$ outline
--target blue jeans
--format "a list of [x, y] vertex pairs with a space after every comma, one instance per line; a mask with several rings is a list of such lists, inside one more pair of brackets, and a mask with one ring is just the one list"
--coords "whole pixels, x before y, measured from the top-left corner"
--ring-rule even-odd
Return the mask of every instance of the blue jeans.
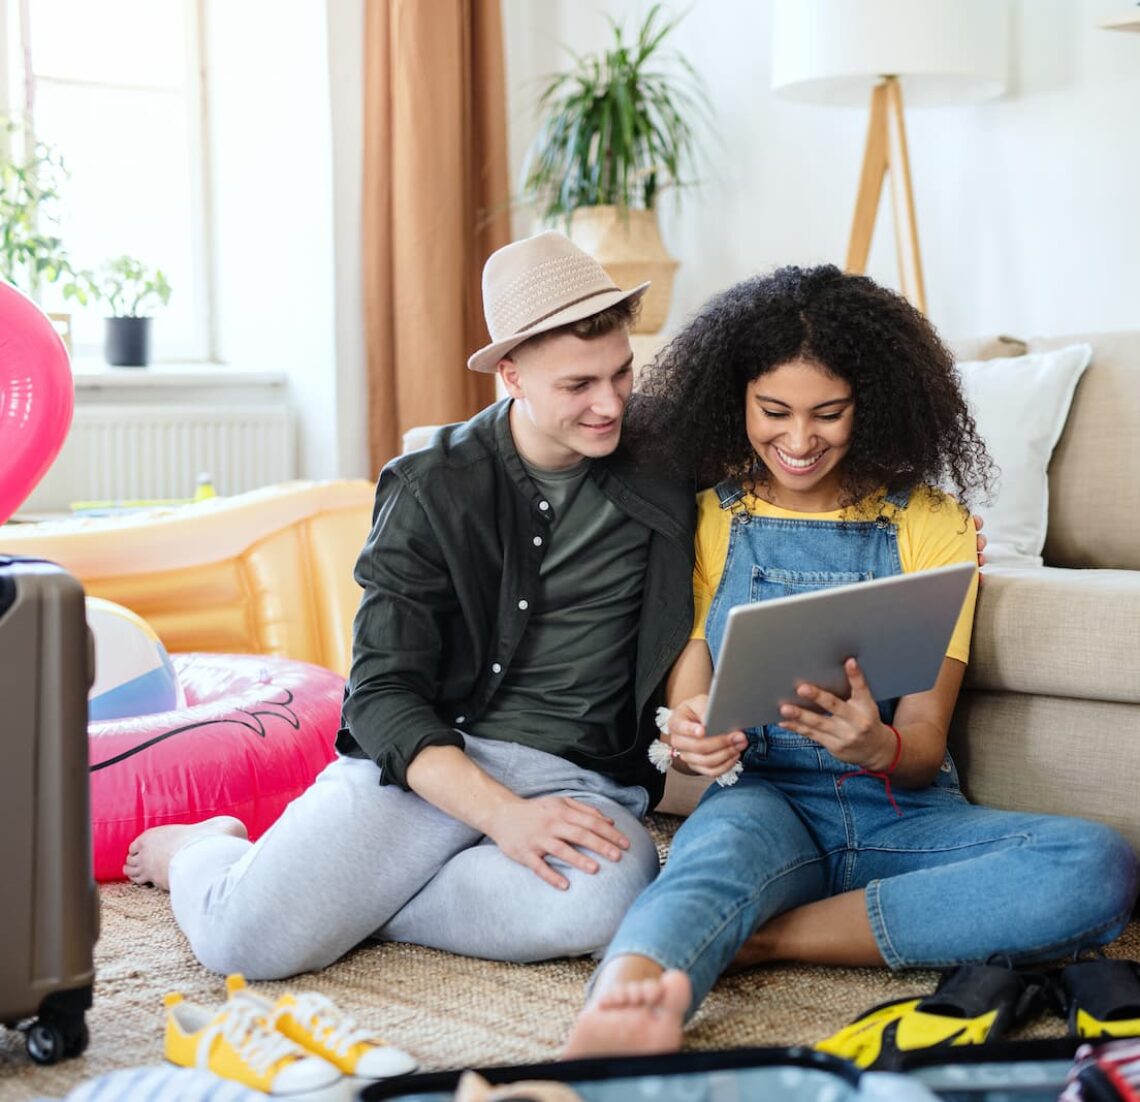
[[864, 774], [839, 781], [844, 767], [813, 741], [771, 727], [745, 753], [745, 770], [734, 787], [710, 787], [695, 812], [678, 828], [665, 869], [634, 904], [609, 947], [605, 958], [634, 953], [690, 975], [695, 1009], [750, 935], [771, 918], [797, 906], [855, 889], [863, 889], [872, 930], [882, 956], [890, 968], [944, 967], [1004, 953], [1016, 963], [1047, 959], [1114, 939], [1126, 925], [1137, 893], [1137, 861], [1127, 842], [1108, 826], [1073, 818], [1002, 811], [971, 805], [961, 793], [953, 763], [948, 755], [934, 784], [920, 790], [893, 788], [901, 815], [890, 805], [880, 780]]

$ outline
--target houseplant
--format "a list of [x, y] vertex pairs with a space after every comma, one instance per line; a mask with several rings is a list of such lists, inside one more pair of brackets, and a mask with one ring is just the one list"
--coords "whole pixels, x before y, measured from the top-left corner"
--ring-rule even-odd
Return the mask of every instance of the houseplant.
[[654, 283], [644, 300], [637, 332], [655, 332], [666, 321], [677, 262], [668, 256], [660, 237], [655, 210], [660, 191], [668, 185], [683, 185], [696, 162], [695, 129], [708, 104], [701, 80], [685, 58], [661, 49], [680, 18], [666, 19], [659, 4], [651, 5], [633, 43], [626, 41], [622, 27], [611, 18], [612, 44], [596, 54], [575, 55], [570, 70], [549, 76], [538, 100], [542, 121], [523, 162], [522, 197], [535, 204], [546, 221], [564, 221], [569, 236], [599, 260], [618, 284], [625, 287], [649, 278]]
[[107, 363], [116, 366], [146, 366], [149, 362], [149, 346], [151, 315], [156, 306], [168, 304], [171, 288], [162, 270], [149, 268], [136, 258], [123, 255], [105, 262], [96, 273], [88, 270], [71, 272], [63, 288], [64, 297], [75, 299], [82, 305], [101, 300], [106, 306], [104, 341], [104, 355]]
[[42, 283], [52, 282], [71, 269], [61, 238], [46, 228], [56, 224], [54, 207], [59, 198], [61, 185], [67, 174], [61, 157], [55, 149], [33, 138], [21, 124], [7, 118], [0, 126], [0, 276], [34, 298]]

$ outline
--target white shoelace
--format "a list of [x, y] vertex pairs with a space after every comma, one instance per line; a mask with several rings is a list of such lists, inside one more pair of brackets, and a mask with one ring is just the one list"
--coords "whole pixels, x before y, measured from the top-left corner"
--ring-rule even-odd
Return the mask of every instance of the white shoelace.
[[228, 1012], [218, 1026], [203, 1038], [201, 1052], [208, 1052], [211, 1038], [219, 1033], [229, 1042], [240, 1057], [257, 1075], [264, 1075], [280, 1060], [289, 1056], [304, 1056], [302, 1050], [288, 1038], [270, 1027], [257, 1007], [252, 1004], [238, 1001], [229, 1003]]
[[364, 1042], [383, 1044], [383, 1039], [373, 1031], [359, 1025], [354, 1018], [342, 1011], [327, 997], [313, 992], [307, 992], [297, 996], [293, 1006], [284, 1008], [278, 1013], [290, 1013], [300, 1022], [308, 1027], [319, 1041], [333, 1051], [342, 1056], [357, 1044]]

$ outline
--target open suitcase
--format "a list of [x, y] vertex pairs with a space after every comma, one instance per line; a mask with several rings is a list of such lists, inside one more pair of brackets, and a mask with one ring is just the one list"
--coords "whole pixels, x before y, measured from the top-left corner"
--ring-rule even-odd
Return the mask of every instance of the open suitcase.
[[93, 948], [98, 932], [98, 904], [92, 869], [88, 783], [87, 696], [93, 673], [93, 656], [87, 629], [83, 589], [77, 580], [54, 563], [0, 556], [0, 840], [4, 881], [0, 894], [0, 1024], [24, 1029], [30, 1058], [45, 1065], [84, 1052], [88, 1038], [84, 1012], [92, 1005]]
[[453, 1071], [413, 1074], [368, 1085], [357, 1096], [359, 1102], [639, 1102], [884, 1102], [1133, 1102], [1125, 1094], [1065, 1089], [1081, 1071], [1077, 1038], [1050, 1038], [948, 1048], [941, 1046], [910, 1054], [897, 1071], [862, 1071], [849, 1061], [805, 1047], [758, 1047], [645, 1056], [618, 1056], [478, 1069], [476, 1073]]

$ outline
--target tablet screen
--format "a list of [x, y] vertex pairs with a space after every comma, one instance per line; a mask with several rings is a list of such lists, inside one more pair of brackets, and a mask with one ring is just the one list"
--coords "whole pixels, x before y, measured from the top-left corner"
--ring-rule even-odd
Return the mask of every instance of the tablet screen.
[[847, 657], [856, 657], [877, 702], [931, 689], [938, 677], [949, 642], [976, 570], [975, 563], [959, 564], [828, 588], [732, 608], [710, 691], [706, 728], [711, 735], [779, 722], [781, 704], [805, 705], [794, 693], [797, 685], [807, 681], [845, 698], [850, 692], [843, 666]]

